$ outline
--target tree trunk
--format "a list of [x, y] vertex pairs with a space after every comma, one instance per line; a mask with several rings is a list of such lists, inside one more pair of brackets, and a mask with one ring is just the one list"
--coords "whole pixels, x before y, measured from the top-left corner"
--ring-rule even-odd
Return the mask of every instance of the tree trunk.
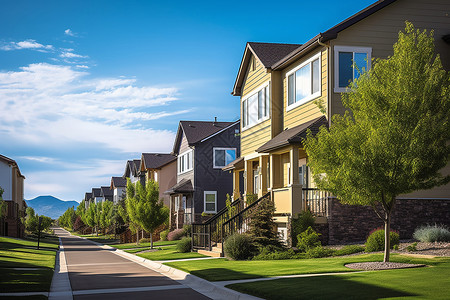
[[150, 233], [150, 237], [151, 249], [153, 249], [153, 244], [152, 233]]
[[389, 211], [385, 213], [385, 241], [384, 258], [383, 262], [389, 262], [390, 256], [390, 221], [391, 216], [390, 215], [390, 211]]
[[139, 231], [137, 228], [136, 233], [136, 245], [139, 245]]

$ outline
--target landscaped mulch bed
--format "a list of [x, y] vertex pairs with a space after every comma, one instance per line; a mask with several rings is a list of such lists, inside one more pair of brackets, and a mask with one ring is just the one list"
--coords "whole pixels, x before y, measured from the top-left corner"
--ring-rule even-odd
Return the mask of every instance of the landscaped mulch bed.
[[398, 251], [391, 251], [394, 253], [398, 253], [417, 254], [424, 255], [439, 256], [441, 257], [446, 256], [450, 256], [450, 243], [446, 242], [426, 243], [421, 242], [417, 242], [417, 251], [415, 251], [409, 252], [405, 249], [414, 242], [412, 241], [410, 242], [404, 242], [400, 243]]
[[411, 268], [424, 267], [427, 265], [421, 264], [408, 264], [404, 263], [384, 262], [364, 262], [362, 263], [357, 263], [345, 264], [345, 266], [352, 269], [361, 270], [379, 270], [396, 269]]

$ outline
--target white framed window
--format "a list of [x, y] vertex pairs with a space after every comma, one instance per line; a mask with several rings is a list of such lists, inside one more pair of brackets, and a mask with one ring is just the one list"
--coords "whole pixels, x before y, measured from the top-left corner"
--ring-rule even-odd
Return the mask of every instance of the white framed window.
[[192, 170], [193, 168], [193, 150], [189, 150], [183, 153], [178, 156], [178, 162], [177, 160], [178, 166], [178, 174], [181, 174]]
[[204, 212], [207, 213], [216, 213], [217, 211], [217, 191], [204, 191]]
[[287, 95], [288, 101], [286, 111], [288, 111], [296, 107], [313, 99], [321, 96], [321, 54], [318, 53], [286, 74], [287, 86]]
[[216, 168], [222, 168], [224, 167], [236, 159], [236, 148], [215, 148], [217, 147], [213, 148], [213, 167]]
[[334, 92], [345, 92], [350, 83], [354, 80], [358, 78], [361, 74], [370, 69], [371, 65], [371, 58], [372, 48], [367, 47], [334, 46], [334, 57], [335, 63], [334, 68], [335, 77], [334, 88]]
[[243, 99], [242, 104], [242, 112], [243, 128], [246, 129], [263, 121], [268, 119], [270, 114], [270, 83], [265, 83], [265, 84], [257, 88], [255, 92]]

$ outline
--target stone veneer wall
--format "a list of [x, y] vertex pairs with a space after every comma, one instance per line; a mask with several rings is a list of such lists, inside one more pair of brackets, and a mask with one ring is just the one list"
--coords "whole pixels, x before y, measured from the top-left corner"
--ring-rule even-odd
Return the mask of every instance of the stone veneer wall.
[[[322, 234], [322, 239], [324, 244], [344, 244], [365, 241], [369, 233], [375, 228], [384, 227], [383, 221], [379, 219], [371, 207], [367, 206], [360, 206], [344, 205], [334, 198], [330, 198], [328, 204], [329, 214], [327, 227], [325, 224], [316, 224], [316, 230]], [[450, 200], [442, 199], [398, 199], [391, 218], [391, 229], [400, 232], [400, 239], [410, 239], [415, 229], [419, 226], [429, 224], [443, 224], [450, 227]]]

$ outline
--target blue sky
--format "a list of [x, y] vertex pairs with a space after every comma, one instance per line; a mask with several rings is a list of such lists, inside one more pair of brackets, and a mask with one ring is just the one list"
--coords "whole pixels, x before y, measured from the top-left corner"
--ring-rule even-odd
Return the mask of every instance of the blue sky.
[[64, 200], [80, 201], [91, 188], [109, 184], [111, 176], [122, 176], [127, 159], [139, 158], [141, 152], [170, 152], [179, 120], [208, 120], [231, 121], [239, 119], [239, 99], [230, 95], [246, 41], [289, 43], [303, 43], [374, 2], [370, 0], [335, 1], [323, 0], [320, 8], [312, 1], [192, 1], [16, 1], [1, 1], [0, 8], [0, 125], [0, 154], [16, 159], [25, 177], [25, 198], [30, 199], [40, 195], [53, 195]]

